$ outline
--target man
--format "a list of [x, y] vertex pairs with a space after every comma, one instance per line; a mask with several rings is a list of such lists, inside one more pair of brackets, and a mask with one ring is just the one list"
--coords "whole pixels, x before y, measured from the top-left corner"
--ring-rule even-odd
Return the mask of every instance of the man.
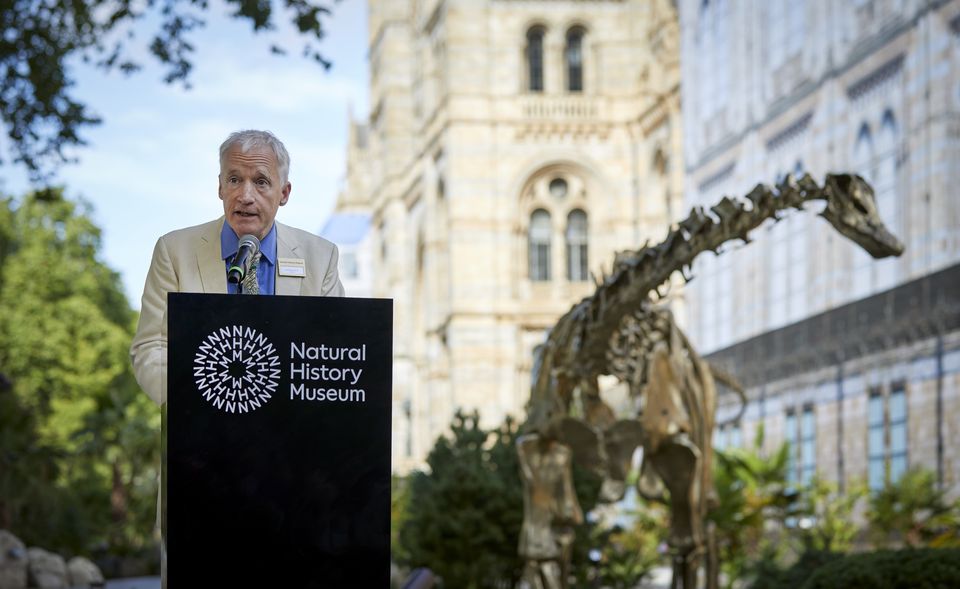
[[275, 222], [278, 208], [288, 203], [292, 185], [288, 180], [289, 156], [283, 144], [270, 132], [249, 130], [232, 133], [220, 147], [219, 197], [223, 203], [224, 216], [208, 223], [175, 231], [162, 236], [156, 244], [143, 292], [139, 324], [131, 346], [131, 356], [137, 381], [147, 394], [159, 405], [166, 401], [167, 321], [167, 292], [225, 293], [236, 292], [237, 285], [227, 283], [227, 265], [237, 251], [240, 236], [251, 234], [260, 239], [262, 255], [256, 269], [257, 285], [260, 294], [316, 296], [343, 296], [344, 291], [337, 272], [338, 253], [335, 244], [304, 231]]
[[[208, 223], [175, 231], [162, 236], [156, 244], [144, 288], [139, 323], [130, 351], [136, 379], [145, 392], [158, 404], [166, 402], [167, 325], [167, 292], [235, 293], [238, 286], [226, 282], [228, 263], [237, 253], [240, 236], [252, 234], [260, 240], [262, 254], [256, 268], [258, 294], [318, 296], [343, 296], [344, 291], [337, 272], [338, 253], [335, 244], [304, 231], [274, 222], [278, 209], [287, 203], [292, 187], [288, 180], [289, 156], [283, 144], [270, 132], [249, 130], [232, 133], [220, 147], [219, 197], [223, 203], [224, 216]], [[164, 542], [161, 557], [161, 568], [166, 571], [166, 554]], [[160, 518], [160, 502], [158, 498], [158, 525]], [[162, 582], [166, 587], [166, 575], [163, 571]]]

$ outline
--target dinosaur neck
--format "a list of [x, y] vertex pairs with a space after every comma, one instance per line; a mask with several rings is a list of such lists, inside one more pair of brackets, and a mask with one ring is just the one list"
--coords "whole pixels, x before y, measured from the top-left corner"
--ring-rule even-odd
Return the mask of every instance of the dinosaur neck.
[[805, 176], [798, 182], [784, 181], [776, 192], [767, 186], [759, 185], [745, 197], [749, 202], [725, 197], [707, 213], [701, 208], [694, 208], [688, 217], [671, 230], [662, 243], [619, 255], [611, 274], [599, 285], [594, 295], [577, 305], [569, 314], [579, 311], [577, 335], [571, 360], [586, 373], [602, 373], [605, 353], [612, 335], [618, 328], [622, 318], [639, 310], [650, 303], [650, 297], [677, 271], [689, 270], [695, 258], [706, 250], [716, 252], [721, 245], [735, 239], [749, 241], [748, 234], [768, 219], [778, 217], [779, 212], [792, 208], [800, 208], [807, 202], [825, 198], [824, 191], [810, 176]]

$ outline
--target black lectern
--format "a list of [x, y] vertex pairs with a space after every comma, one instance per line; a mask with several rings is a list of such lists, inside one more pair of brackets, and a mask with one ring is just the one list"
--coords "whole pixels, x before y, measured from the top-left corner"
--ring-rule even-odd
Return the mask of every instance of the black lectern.
[[167, 550], [167, 578], [170, 589], [203, 587], [283, 589], [287, 588], [389, 587], [392, 304], [390, 300], [270, 296], [240, 296], [170, 293], [168, 303], [168, 393], [164, 416], [164, 525]]

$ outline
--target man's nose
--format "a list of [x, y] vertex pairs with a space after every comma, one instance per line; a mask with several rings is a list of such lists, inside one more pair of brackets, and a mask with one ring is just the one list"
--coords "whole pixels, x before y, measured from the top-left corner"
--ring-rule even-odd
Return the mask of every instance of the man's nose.
[[254, 202], [255, 186], [254, 188], [253, 183], [246, 182], [241, 186], [240, 197], [241, 202], [246, 203], [250, 203]]

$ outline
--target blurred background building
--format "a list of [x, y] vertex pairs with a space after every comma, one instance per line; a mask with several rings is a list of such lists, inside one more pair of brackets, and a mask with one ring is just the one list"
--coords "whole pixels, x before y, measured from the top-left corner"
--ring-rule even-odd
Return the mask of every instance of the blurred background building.
[[[808, 172], [820, 182], [828, 171], [856, 170], [873, 184], [882, 218], [907, 247], [903, 257], [876, 262], [809, 210], [758, 229], [755, 244], [698, 260], [688, 290], [688, 332], [702, 353], [736, 373], [749, 387], [750, 404], [744, 420], [717, 433], [717, 446], [749, 444], [763, 424], [768, 448], [791, 441], [791, 479], [806, 482], [816, 473], [845, 485], [863, 479], [875, 490], [916, 464], [937, 471], [940, 483], [957, 494], [960, 457], [947, 449], [960, 447], [960, 208], [956, 188], [960, 183], [960, 2], [909, 0], [771, 0], [767, 2], [735, 2], [727, 0], [681, 0], [683, 118], [686, 203], [710, 207], [724, 195], [743, 195], [757, 183]], [[737, 409], [731, 401], [720, 408], [719, 420]]]
[[682, 213], [681, 123], [679, 117], [679, 25], [670, 0], [634, 0], [583, 2], [476, 0], [369, 0], [370, 119], [352, 123], [346, 183], [336, 212], [324, 234], [332, 238], [358, 213], [369, 215], [369, 231], [360, 239], [371, 246], [372, 294], [395, 300], [394, 467], [402, 472], [420, 464], [457, 409], [479, 410], [484, 428], [500, 424], [507, 414], [521, 419], [528, 392], [532, 349], [558, 317], [594, 289], [592, 276], [611, 264], [615, 251], [663, 237], [670, 221]]
[[[791, 441], [791, 480], [807, 482], [815, 473], [844, 484], [865, 479], [875, 490], [916, 464], [936, 471], [942, 486], [957, 494], [960, 459], [946, 450], [960, 445], [960, 200], [950, 188], [960, 184], [960, 0], [772, 0], [765, 2], [718, 0], [532, 1], [478, 0], [370, 0], [371, 115], [364, 121], [352, 121], [345, 188], [325, 234], [351, 233], [342, 261], [358, 260], [370, 283], [352, 294], [393, 297], [396, 303], [394, 465], [401, 473], [420, 464], [457, 409], [478, 409], [486, 428], [522, 411], [528, 394], [531, 349], [571, 303], [593, 291], [592, 275], [609, 266], [615, 251], [657, 240], [692, 206], [712, 206], [725, 195], [742, 196], [756, 184], [809, 172], [821, 183], [826, 172], [856, 170], [873, 184], [882, 218], [907, 246], [901, 258], [875, 261], [809, 210], [761, 227], [753, 244], [702, 257], [694, 267], [695, 280], [673, 299], [674, 311], [701, 352], [742, 378], [751, 399], [744, 419], [717, 432], [717, 447], [748, 445], [764, 425], [767, 449]], [[718, 418], [723, 421], [739, 409], [731, 399], [722, 398]]]

